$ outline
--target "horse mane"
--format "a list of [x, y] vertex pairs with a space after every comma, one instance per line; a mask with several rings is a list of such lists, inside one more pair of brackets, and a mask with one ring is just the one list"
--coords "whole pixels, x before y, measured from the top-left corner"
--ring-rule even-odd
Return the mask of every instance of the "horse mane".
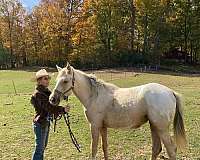
[[99, 79], [93, 74], [88, 74], [79, 70], [75, 70], [77, 71], [83, 75], [89, 83], [90, 84], [90, 88], [95, 91], [97, 92], [97, 94], [101, 91], [99, 90], [105, 89], [109, 91], [112, 91], [118, 88], [119, 87], [115, 85], [104, 81], [105, 80]]

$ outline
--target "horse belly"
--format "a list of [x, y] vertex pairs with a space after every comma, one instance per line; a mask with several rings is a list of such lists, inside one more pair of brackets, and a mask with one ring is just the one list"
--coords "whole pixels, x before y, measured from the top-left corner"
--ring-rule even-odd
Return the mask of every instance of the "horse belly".
[[137, 128], [143, 124], [147, 121], [147, 118], [144, 113], [141, 112], [134, 109], [126, 108], [122, 108], [118, 110], [114, 109], [112, 111], [108, 111], [104, 119], [104, 125], [105, 125], [110, 128]]

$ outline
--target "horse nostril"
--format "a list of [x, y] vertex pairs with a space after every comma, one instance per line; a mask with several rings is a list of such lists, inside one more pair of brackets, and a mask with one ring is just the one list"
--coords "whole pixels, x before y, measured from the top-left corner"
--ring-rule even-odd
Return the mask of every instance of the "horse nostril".
[[68, 96], [66, 96], [64, 95], [63, 99], [66, 100], [68, 100]]
[[51, 99], [52, 104], [53, 102], [54, 104], [56, 100], [53, 96]]

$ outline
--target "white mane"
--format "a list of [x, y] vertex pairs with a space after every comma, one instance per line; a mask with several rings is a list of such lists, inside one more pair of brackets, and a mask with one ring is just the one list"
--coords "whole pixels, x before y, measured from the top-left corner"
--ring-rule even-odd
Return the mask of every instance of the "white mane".
[[79, 70], [76, 70], [76, 72], [77, 72], [84, 76], [85, 79], [89, 82], [91, 89], [97, 91], [95, 92], [99, 92], [103, 89], [105, 89], [109, 91], [112, 91], [119, 88], [119, 87], [113, 84], [105, 82], [104, 80], [100, 79], [99, 79], [93, 74], [87, 74]]

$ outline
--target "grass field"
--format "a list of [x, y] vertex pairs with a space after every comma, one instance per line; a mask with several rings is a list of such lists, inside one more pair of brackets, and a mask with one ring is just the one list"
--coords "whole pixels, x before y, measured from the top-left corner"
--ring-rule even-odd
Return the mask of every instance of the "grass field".
[[[26, 71], [0, 71], [0, 159], [5, 160], [26, 160], [31, 159], [32, 152], [34, 147], [34, 135], [32, 129], [32, 119], [34, 115], [34, 110], [30, 103], [30, 94], [34, 89], [34, 82], [29, 81], [34, 74], [35, 73]], [[123, 78], [112, 80], [112, 83], [122, 87], [126, 87], [139, 85], [151, 82], [155, 82], [163, 84], [182, 94], [184, 98], [184, 116], [188, 142], [188, 148], [184, 153], [178, 152], [178, 159], [185, 160], [200, 160], [200, 78], [193, 76], [176, 76], [169, 73], [162, 74], [142, 73], [135, 77], [130, 75]], [[89, 126], [83, 112], [82, 106], [76, 98], [72, 96], [68, 102], [74, 106], [71, 110], [71, 126], [74, 133], [82, 147], [82, 153], [78, 153], [72, 144], [63, 120], [59, 121], [57, 127], [57, 131], [55, 134], [51, 128], [49, 141], [47, 149], [45, 153], [45, 159], [50, 160], [59, 160], [68, 159], [81, 160], [88, 159], [90, 154], [90, 135]], [[151, 151], [151, 138], [149, 126], [150, 125], [146, 124], [136, 130], [125, 130], [127, 131], [109, 129], [109, 151], [110, 159], [121, 160], [141, 160], [150, 159]], [[101, 149], [101, 145], [99, 145], [98, 155], [98, 159], [103, 159], [103, 154]], [[18, 95], [14, 95], [14, 90], [12, 80], [14, 81]], [[52, 89], [55, 82], [54, 81], [55, 77], [53, 77], [51, 86], [49, 87]], [[162, 155], [166, 156], [166, 151], [162, 150]], [[106, 75], [102, 76], [102, 78], [106, 79]]]

